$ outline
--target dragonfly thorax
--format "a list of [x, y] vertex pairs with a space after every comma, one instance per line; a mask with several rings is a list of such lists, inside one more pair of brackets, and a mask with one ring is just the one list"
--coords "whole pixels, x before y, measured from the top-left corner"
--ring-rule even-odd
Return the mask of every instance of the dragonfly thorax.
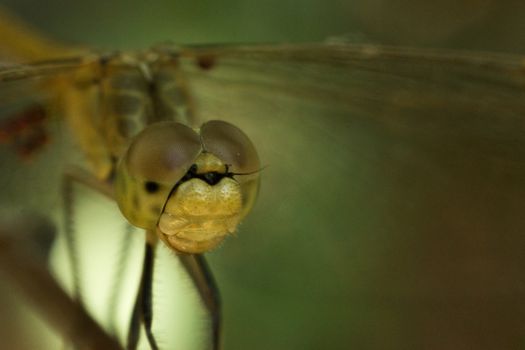
[[[192, 125], [190, 106], [185, 80], [178, 68], [178, 63], [172, 56], [155, 54], [128, 53], [105, 56], [94, 63], [78, 70], [68, 94], [64, 94], [64, 111], [81, 146], [96, 174], [103, 179], [113, 174], [114, 160], [119, 159], [126, 151], [132, 138], [148, 125], [160, 121], [173, 121]], [[82, 116], [81, 120], [75, 116]]]

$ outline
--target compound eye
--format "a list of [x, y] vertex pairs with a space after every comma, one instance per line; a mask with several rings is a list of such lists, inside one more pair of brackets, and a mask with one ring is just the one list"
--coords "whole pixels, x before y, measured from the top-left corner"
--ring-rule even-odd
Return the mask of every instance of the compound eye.
[[254, 145], [245, 133], [235, 126], [227, 122], [216, 120], [212, 120], [202, 125], [200, 132], [203, 145], [205, 151], [212, 153], [229, 166], [229, 171], [235, 173], [252, 173], [260, 170], [260, 163], [258, 155]]
[[214, 120], [206, 123], [201, 127], [200, 131], [202, 143], [205, 151], [213, 154], [221, 160], [224, 164], [228, 165], [228, 171], [238, 175], [234, 177], [240, 186], [242, 194], [242, 212], [239, 216], [242, 218], [246, 216], [253, 206], [259, 190], [259, 180], [260, 160], [254, 145], [245, 133], [235, 126], [229, 123], [222, 121]]
[[194, 130], [182, 124], [173, 122], [162, 122], [153, 124], [137, 135], [133, 140], [125, 156], [124, 162], [131, 177], [148, 181], [162, 183], [167, 183], [176, 182], [183, 177], [186, 172], [200, 153], [201, 147], [199, 136]]
[[199, 135], [192, 129], [182, 124], [173, 122], [163, 122], [150, 125], [134, 138], [117, 169], [116, 178], [116, 199], [123, 214], [133, 225], [148, 229], [154, 229], [167, 199], [173, 187], [183, 177], [202, 151], [202, 148]]

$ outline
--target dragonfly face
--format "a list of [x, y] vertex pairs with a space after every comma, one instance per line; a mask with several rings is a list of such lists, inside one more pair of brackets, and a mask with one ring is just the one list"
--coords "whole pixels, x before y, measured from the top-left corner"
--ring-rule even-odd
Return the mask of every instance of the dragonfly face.
[[[122, 211], [131, 223], [139, 227], [156, 231], [162, 240], [175, 250], [188, 253], [202, 253], [215, 247], [229, 234], [234, 233], [240, 220], [246, 215], [253, 205], [258, 189], [259, 160], [254, 147], [244, 133], [229, 123], [218, 121], [211, 121], [200, 127], [200, 134], [181, 124], [175, 123], [156, 123], [137, 136], [121, 162], [116, 177], [116, 197]], [[234, 180], [233, 175], [242, 175], [241, 180]]]
[[[333, 45], [264, 46], [183, 48], [180, 52], [178, 68], [183, 69], [196, 114], [204, 122], [221, 118], [239, 126], [256, 144], [263, 163], [270, 165], [264, 175], [268, 190], [261, 191], [256, 214], [244, 222], [242, 229], [251, 233], [229, 243], [228, 253], [217, 258], [228, 293], [224, 296], [226, 312], [231, 316], [226, 331], [233, 348], [290, 348], [290, 343], [321, 349], [328, 339], [337, 339], [341, 349], [353, 343], [380, 349], [385, 344], [398, 349], [412, 343], [416, 348], [474, 347], [478, 348], [515, 347], [523, 338], [519, 330], [525, 316], [516, 307], [524, 296], [519, 280], [523, 265], [522, 234], [525, 227], [522, 217], [525, 182], [523, 119], [525, 112], [523, 65], [522, 58], [488, 54], [431, 51], [338, 43]], [[5, 77], [68, 74], [68, 66], [56, 63], [48, 66], [29, 65], [4, 73]], [[222, 165], [214, 159], [204, 159], [189, 157], [218, 170]], [[214, 61], [210, 70], [195, 63]], [[261, 338], [253, 333], [261, 329], [266, 331]], [[319, 317], [331, 325], [323, 329]]]

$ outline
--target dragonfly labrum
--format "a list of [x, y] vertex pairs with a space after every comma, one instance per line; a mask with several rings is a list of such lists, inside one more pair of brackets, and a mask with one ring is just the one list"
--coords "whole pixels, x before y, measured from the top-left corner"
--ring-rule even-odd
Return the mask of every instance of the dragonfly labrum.
[[[334, 350], [358, 343], [363, 348], [515, 348], [522, 340], [523, 311], [515, 309], [524, 295], [520, 280], [524, 223], [522, 216], [525, 181], [525, 81], [523, 57], [505, 54], [422, 49], [351, 43], [341, 40], [310, 44], [178, 46], [165, 43], [142, 51], [102, 52], [63, 46], [21, 30], [15, 40], [0, 42], [1, 166], [12, 171], [3, 182], [2, 207], [16, 205], [63, 218], [52, 264], [68, 290], [122, 346], [168, 349], [219, 348], [219, 312], [213, 279], [200, 253], [225, 242], [223, 248], [210, 254], [226, 301], [225, 343], [234, 349], [324, 348], [329, 338]], [[202, 309], [189, 309], [173, 291], [179, 285], [189, 286]], [[172, 345], [181, 332], [202, 340], [196, 347]], [[59, 178], [58, 192], [34, 178]], [[30, 158], [29, 166], [46, 171], [26, 173], [18, 158]], [[182, 265], [186, 278], [172, 275], [175, 265]], [[11, 35], [0, 22], [0, 39]], [[50, 211], [58, 200], [61, 216]], [[238, 239], [221, 239], [239, 230]], [[257, 194], [259, 177], [264, 179], [262, 190]], [[188, 311], [181, 320], [169, 317]], [[199, 320], [190, 328], [192, 314]]]

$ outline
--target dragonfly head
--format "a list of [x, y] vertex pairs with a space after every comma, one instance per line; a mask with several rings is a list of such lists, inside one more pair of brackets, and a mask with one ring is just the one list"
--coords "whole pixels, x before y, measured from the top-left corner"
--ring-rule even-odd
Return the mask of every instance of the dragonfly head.
[[196, 131], [182, 124], [171, 122], [156, 123], [148, 127], [134, 139], [118, 167], [115, 186], [117, 201], [124, 216], [135, 226], [156, 231], [160, 239], [177, 251], [187, 253], [203, 253], [216, 247], [229, 235], [235, 232], [239, 223], [252, 208], [259, 188], [259, 159], [254, 146], [243, 132], [231, 124], [221, 121], [209, 121]]

